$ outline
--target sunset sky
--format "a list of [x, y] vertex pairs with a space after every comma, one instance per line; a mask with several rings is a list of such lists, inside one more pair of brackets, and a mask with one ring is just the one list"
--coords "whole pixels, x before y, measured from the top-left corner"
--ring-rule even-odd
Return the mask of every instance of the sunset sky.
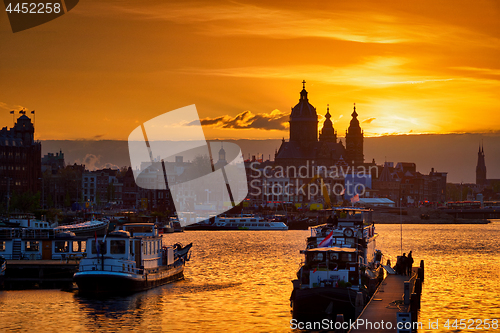
[[36, 110], [37, 139], [95, 139], [126, 140], [131, 131], [142, 123], [162, 113], [196, 103], [207, 138], [288, 138], [287, 122], [290, 110], [298, 101], [302, 80], [306, 80], [310, 101], [323, 116], [329, 103], [335, 129], [343, 137], [355, 102], [365, 135], [436, 133], [495, 132], [500, 129], [500, 3], [496, 1], [246, 1], [233, 2], [187, 1], [109, 1], [83, 0], [67, 14], [51, 22], [22, 32], [12, 33], [5, 12], [0, 12], [0, 119], [2, 126], [12, 126], [11, 110]]

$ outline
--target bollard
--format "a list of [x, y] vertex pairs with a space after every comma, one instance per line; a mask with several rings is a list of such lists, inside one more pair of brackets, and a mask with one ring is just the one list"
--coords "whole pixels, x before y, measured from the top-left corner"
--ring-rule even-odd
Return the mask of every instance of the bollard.
[[415, 281], [414, 292], [419, 295], [422, 293], [422, 283], [420, 278], [417, 278]]
[[421, 272], [421, 276], [418, 277], [420, 277], [422, 282], [424, 282], [425, 269], [424, 268], [424, 260], [421, 260], [420, 264]]
[[345, 333], [345, 331], [342, 324], [344, 321], [344, 317], [343, 314], [337, 314], [336, 321], [336, 323], [341, 323], [340, 325], [338, 325], [339, 328], [335, 330], [335, 333]]
[[359, 317], [359, 316], [363, 310], [364, 306], [364, 300], [363, 293], [361, 292], [357, 292], [355, 302], [355, 312], [356, 318]]
[[419, 298], [419, 297], [416, 293], [412, 293], [411, 296], [410, 313], [411, 311], [412, 322], [418, 322]]
[[404, 284], [404, 304], [406, 305], [410, 304], [410, 283], [409, 281], [405, 281]]

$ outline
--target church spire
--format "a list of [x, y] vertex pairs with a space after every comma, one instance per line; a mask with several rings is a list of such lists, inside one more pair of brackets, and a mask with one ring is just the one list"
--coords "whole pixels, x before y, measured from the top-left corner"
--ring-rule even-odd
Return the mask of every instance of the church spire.
[[485, 146], [481, 145], [479, 147], [477, 164], [476, 169], [476, 184], [481, 185], [486, 185], [487, 181], [486, 174], [486, 167], [485, 162], [484, 147]]
[[357, 112], [356, 111], [356, 107], [354, 102], [354, 109], [352, 114], [350, 115], [354, 118], [357, 118], [358, 116]]
[[351, 115], [352, 117], [349, 128], [346, 132], [346, 154], [348, 164], [360, 165], [364, 163], [363, 144], [364, 138], [364, 134], [360, 126], [359, 120], [357, 119], [358, 115], [356, 111], [356, 107], [354, 102], [353, 111]]
[[306, 81], [304, 80], [302, 81], [303, 87], [303, 88], [300, 94], [300, 100], [304, 100], [307, 101], [308, 97], [307, 99], [307, 94], [308, 94], [306, 90], [305, 91], [305, 87]]
[[332, 142], [336, 142], [336, 134], [333, 127], [332, 121], [330, 120], [331, 116], [329, 112], [329, 104], [327, 104], [327, 111], [325, 115], [325, 119], [322, 130], [321, 131], [319, 136], [319, 140], [322, 141]]

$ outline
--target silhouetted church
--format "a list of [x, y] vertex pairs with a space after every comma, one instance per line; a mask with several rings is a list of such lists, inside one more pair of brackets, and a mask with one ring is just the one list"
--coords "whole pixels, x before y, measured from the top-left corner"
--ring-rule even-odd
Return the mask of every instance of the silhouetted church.
[[289, 125], [290, 123], [290, 138], [288, 142], [283, 139], [281, 146], [275, 155], [275, 163], [278, 165], [305, 165], [308, 160], [310, 165], [313, 160], [315, 165], [330, 166], [338, 164], [349, 164], [360, 165], [364, 164], [363, 145], [363, 132], [360, 126], [355, 105], [348, 130], [346, 132], [346, 145], [345, 148], [341, 140], [337, 140], [337, 133], [334, 129], [328, 106], [323, 127], [318, 136], [318, 116], [315, 107], [310, 104], [308, 98], [308, 93], [305, 89], [305, 81], [303, 81], [303, 88], [300, 94], [299, 102], [291, 111]]
[[476, 184], [479, 185], [486, 185], [487, 181], [486, 174], [486, 168], [484, 154], [484, 147], [479, 147], [478, 155], [478, 159], [476, 169]]
[[476, 169], [476, 183], [477, 185], [488, 186], [492, 185], [495, 183], [500, 183], [500, 179], [487, 179], [485, 159], [484, 148], [481, 144], [481, 146], [479, 146], [478, 157]]

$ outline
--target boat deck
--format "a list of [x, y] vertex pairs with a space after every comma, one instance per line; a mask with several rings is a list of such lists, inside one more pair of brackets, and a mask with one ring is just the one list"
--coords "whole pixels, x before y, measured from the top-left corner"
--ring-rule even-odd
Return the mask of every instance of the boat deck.
[[7, 266], [12, 266], [10, 267], [17, 266], [31, 266], [29, 267], [38, 266], [58, 266], [62, 265], [68, 267], [74, 266], [78, 267], [78, 263], [76, 259], [71, 259], [70, 261], [69, 257], [66, 261], [66, 259], [62, 260], [7, 260]]
[[[361, 324], [356, 328], [349, 330], [349, 333], [362, 333], [366, 332], [373, 333], [391, 332], [392, 333], [397, 332], [397, 312], [408, 312], [408, 305], [403, 305], [404, 282], [410, 280], [409, 276], [395, 275], [388, 275], [377, 290], [358, 318], [358, 321], [363, 320], [363, 323], [372, 323], [372, 326]], [[376, 328], [381, 322], [385, 323], [392, 322], [392, 328], [388, 329], [388, 325], [384, 324], [384, 327]], [[414, 280], [417, 273], [417, 267], [413, 267], [412, 278]]]

